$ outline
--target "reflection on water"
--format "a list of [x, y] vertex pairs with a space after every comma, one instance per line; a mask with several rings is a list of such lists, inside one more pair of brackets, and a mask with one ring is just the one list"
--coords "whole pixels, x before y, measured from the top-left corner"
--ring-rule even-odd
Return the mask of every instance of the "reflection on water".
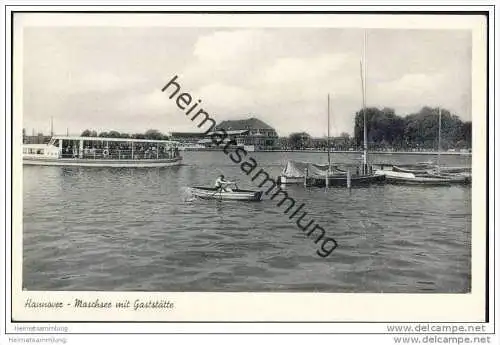
[[[23, 174], [24, 183], [23, 232], [23, 286], [28, 290], [205, 291], [314, 291], [337, 292], [470, 292], [471, 188], [459, 186], [433, 188], [382, 185], [359, 189], [305, 189], [301, 186], [287, 187], [287, 192], [299, 203], [305, 202], [304, 210], [338, 242], [339, 246], [327, 259], [316, 255], [317, 245], [303, 234], [267, 196], [261, 203], [205, 201], [192, 198], [188, 187], [196, 185], [211, 185], [218, 174], [222, 173], [243, 188], [255, 188], [247, 176], [221, 152], [188, 152], [184, 154], [184, 166], [173, 168], [94, 168], [25, 166]], [[326, 155], [297, 153], [252, 153], [259, 165], [276, 177], [287, 159], [307, 160], [322, 163]], [[427, 160], [426, 156], [375, 155], [374, 160], [387, 163], [408, 163]], [[443, 156], [443, 165], [456, 166], [470, 164], [470, 157]], [[355, 155], [333, 154], [335, 161], [343, 163], [354, 162]]]

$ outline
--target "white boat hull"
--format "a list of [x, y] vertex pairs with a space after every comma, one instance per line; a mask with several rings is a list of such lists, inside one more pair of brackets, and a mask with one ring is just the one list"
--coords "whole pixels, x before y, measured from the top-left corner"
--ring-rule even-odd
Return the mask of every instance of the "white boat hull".
[[373, 173], [376, 175], [385, 175], [387, 179], [388, 178], [404, 178], [411, 179], [415, 178], [415, 175], [413, 173], [403, 172], [388, 170], [377, 170]]
[[182, 158], [180, 157], [172, 159], [163, 159], [125, 160], [119, 160], [115, 159], [111, 160], [101, 159], [91, 160], [93, 159], [51, 158], [33, 158], [23, 157], [23, 165], [55, 166], [68, 166], [91, 167], [114, 167], [125, 168], [140, 167], [138, 168], [147, 167], [163, 167], [176, 166], [181, 164]]
[[375, 175], [385, 175], [386, 182], [390, 184], [416, 185], [425, 186], [448, 186], [454, 184], [467, 184], [471, 181], [467, 177], [463, 176], [447, 176], [439, 175], [417, 176], [412, 173], [394, 171], [378, 170], [375, 173]]

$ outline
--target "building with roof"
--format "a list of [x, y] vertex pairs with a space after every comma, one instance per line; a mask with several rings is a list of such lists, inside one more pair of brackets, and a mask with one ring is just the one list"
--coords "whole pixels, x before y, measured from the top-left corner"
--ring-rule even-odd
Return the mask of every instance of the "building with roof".
[[196, 144], [201, 140], [205, 139], [207, 135], [203, 132], [172, 132], [171, 131], [169, 139], [174, 141], [178, 141], [185, 144]]
[[33, 133], [31, 136], [26, 134], [26, 131], [23, 127], [22, 134], [23, 140], [23, 144], [45, 144], [49, 142], [51, 138], [51, 136], [45, 135], [43, 133], [39, 133], [36, 135]]
[[223, 121], [216, 126], [216, 130], [224, 130], [229, 134], [231, 138], [234, 138], [239, 146], [252, 147], [256, 150], [271, 150], [279, 148], [278, 135], [275, 129], [259, 119], [252, 117], [252, 118], [241, 120], [229, 120]]

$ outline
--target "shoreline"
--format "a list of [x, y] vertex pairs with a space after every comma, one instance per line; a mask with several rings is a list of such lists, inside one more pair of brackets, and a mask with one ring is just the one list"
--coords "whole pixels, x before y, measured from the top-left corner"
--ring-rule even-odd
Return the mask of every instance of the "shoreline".
[[[369, 155], [377, 154], [394, 155], [432, 155], [436, 156], [440, 155], [461, 156], [472, 156], [472, 152], [447, 152], [449, 151], [439, 153], [435, 151], [422, 151], [418, 152], [412, 151], [368, 151]], [[274, 153], [272, 152], [281, 153], [289, 152], [296, 153], [310, 153], [327, 154], [327, 151], [321, 150], [257, 150], [248, 152], [255, 152]], [[203, 152], [220, 151], [223, 149], [189, 149], [185, 150], [181, 150], [181, 152]], [[362, 154], [364, 151], [330, 151], [331, 154], [339, 153], [356, 154]]]

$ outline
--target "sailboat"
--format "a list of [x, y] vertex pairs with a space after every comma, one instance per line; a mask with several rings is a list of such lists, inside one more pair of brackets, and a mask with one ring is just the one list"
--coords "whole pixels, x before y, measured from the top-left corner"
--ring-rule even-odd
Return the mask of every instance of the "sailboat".
[[361, 169], [356, 169], [356, 172], [351, 174], [351, 171], [347, 171], [347, 174], [339, 175], [333, 175], [326, 178], [321, 178], [311, 177], [308, 181], [309, 185], [321, 187], [338, 186], [344, 186], [348, 187], [355, 186], [361, 186], [370, 185], [378, 183], [383, 183], [385, 179], [385, 175], [372, 173], [367, 161], [368, 153], [367, 137], [366, 110], [366, 79], [365, 75], [366, 71], [366, 33], [365, 31], [363, 50], [363, 59], [360, 63], [361, 89], [362, 93], [364, 127], [363, 130], [363, 144], [362, 165]]
[[456, 168], [441, 168], [440, 160], [441, 152], [441, 108], [438, 108], [439, 121], [438, 130], [438, 155], [436, 165], [423, 165], [419, 168], [418, 166], [408, 169], [397, 166], [393, 167], [392, 171], [379, 170], [374, 173], [386, 176], [386, 182], [393, 184], [415, 185], [436, 186], [448, 186], [454, 184], [471, 184], [471, 175], [463, 168], [460, 169]]
[[311, 177], [325, 179], [327, 176], [332, 177], [345, 176], [347, 172], [338, 168], [338, 167], [331, 164], [330, 149], [330, 96], [329, 93], [327, 98], [328, 106], [328, 112], [327, 110], [328, 117], [327, 146], [327, 164], [317, 164], [309, 162], [293, 161], [289, 160], [278, 179], [278, 184], [304, 184], [304, 181]]

